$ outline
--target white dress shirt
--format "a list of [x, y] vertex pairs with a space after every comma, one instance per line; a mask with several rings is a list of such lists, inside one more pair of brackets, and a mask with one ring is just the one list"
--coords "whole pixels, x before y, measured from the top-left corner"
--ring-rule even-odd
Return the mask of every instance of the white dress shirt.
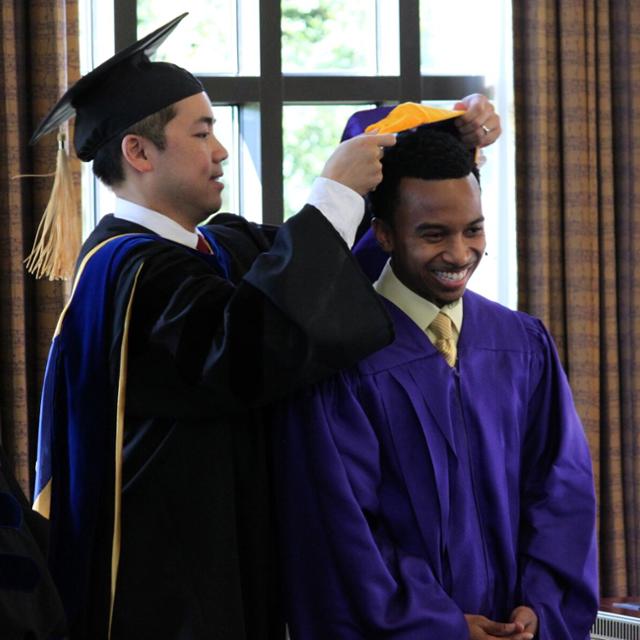
[[[364, 213], [364, 200], [360, 195], [351, 189], [337, 182], [327, 178], [319, 177], [314, 181], [308, 201], [322, 213], [351, 248], [358, 226]], [[196, 232], [191, 232], [167, 216], [122, 198], [116, 198], [115, 217], [141, 225], [163, 237], [192, 248], [196, 248], [198, 236]]]

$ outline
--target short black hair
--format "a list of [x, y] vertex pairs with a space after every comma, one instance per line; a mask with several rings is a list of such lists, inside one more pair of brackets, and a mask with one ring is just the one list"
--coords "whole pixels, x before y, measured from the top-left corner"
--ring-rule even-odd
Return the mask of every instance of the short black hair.
[[373, 192], [368, 195], [371, 216], [382, 219], [392, 227], [394, 213], [398, 200], [399, 185], [402, 178], [406, 177], [435, 180], [464, 178], [472, 173], [479, 182], [479, 172], [475, 160], [475, 151], [464, 145], [456, 135], [432, 126], [426, 126], [398, 134], [396, 144], [386, 148], [382, 159], [383, 179]]
[[99, 148], [95, 155], [92, 168], [95, 175], [106, 185], [112, 187], [117, 186], [124, 181], [123, 157], [121, 149], [122, 141], [126, 135], [132, 134], [139, 135], [148, 139], [160, 150], [164, 150], [166, 145], [165, 128], [169, 121], [173, 119], [177, 112], [174, 103], [148, 116], [133, 125]]

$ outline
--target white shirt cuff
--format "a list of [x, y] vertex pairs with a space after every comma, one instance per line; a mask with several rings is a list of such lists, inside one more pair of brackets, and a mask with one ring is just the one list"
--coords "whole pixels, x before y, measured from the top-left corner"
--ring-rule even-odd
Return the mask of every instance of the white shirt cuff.
[[314, 181], [307, 203], [318, 209], [327, 219], [350, 247], [352, 247], [358, 227], [364, 215], [364, 199], [356, 192], [342, 184], [325, 177], [317, 177]]

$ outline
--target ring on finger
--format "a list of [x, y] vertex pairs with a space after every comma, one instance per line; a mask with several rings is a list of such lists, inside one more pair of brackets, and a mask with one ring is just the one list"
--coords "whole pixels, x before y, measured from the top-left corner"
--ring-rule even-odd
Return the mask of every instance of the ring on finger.
[[484, 131], [485, 135], [489, 134], [491, 131], [491, 129], [485, 125], [481, 125], [482, 130]]

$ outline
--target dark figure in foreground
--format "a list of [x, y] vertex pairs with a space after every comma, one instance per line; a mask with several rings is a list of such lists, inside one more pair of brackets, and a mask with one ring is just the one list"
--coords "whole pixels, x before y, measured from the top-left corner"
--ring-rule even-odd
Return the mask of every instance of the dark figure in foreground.
[[61, 638], [65, 628], [65, 619], [61, 602], [47, 567], [47, 545], [48, 523], [43, 517], [33, 511], [11, 471], [4, 452], [0, 446], [0, 637], [4, 640], [50, 640]]

